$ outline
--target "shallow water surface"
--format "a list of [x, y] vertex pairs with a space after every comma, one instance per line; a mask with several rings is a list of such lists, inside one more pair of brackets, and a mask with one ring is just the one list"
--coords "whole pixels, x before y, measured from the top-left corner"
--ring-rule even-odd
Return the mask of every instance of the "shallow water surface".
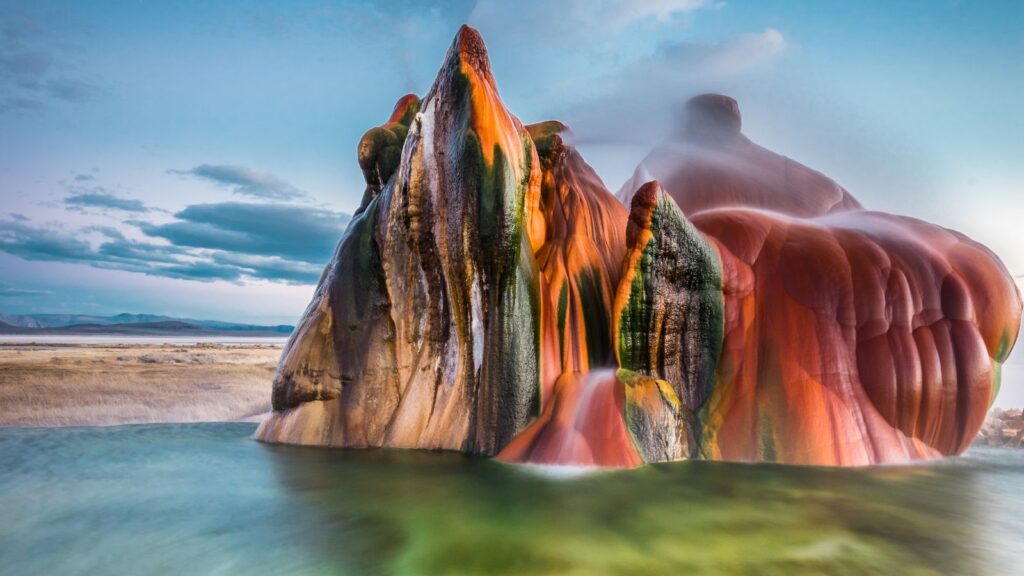
[[222, 423], [51, 429], [0, 429], [0, 571], [4, 574], [655, 574], [1021, 574], [1024, 560], [1024, 451], [974, 450], [965, 457], [927, 465], [865, 469], [826, 469], [697, 462], [659, 465], [632, 471], [566, 475], [454, 454], [401, 451], [346, 451], [260, 445], [250, 439], [255, 424]]

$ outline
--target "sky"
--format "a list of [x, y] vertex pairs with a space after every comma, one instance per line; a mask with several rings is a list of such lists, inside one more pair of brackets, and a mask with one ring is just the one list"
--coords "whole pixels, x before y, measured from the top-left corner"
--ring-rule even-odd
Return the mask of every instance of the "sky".
[[494, 74], [506, 106], [526, 123], [555, 118], [566, 121], [577, 135], [577, 146], [614, 192], [648, 151], [671, 133], [682, 102], [698, 92], [728, 93], [740, 102], [745, 132], [754, 141], [826, 173], [852, 192], [868, 208], [915, 216], [961, 231], [992, 248], [1022, 283], [1024, 246], [1019, 223], [1024, 215], [1024, 114], [1019, 103], [1024, 85], [1024, 3], [1015, 0], [899, 1], [648, 0], [329, 2], [28, 2], [0, 0], [0, 312], [149, 313], [255, 322], [295, 323], [364, 189], [354, 152], [362, 132], [386, 120], [395, 101], [406, 92], [425, 94], [458, 27], [466, 22], [480, 30], [489, 48]]

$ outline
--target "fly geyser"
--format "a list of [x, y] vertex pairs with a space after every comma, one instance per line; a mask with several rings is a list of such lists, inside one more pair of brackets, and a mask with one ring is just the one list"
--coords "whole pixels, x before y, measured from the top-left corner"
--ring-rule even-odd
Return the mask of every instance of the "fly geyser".
[[1018, 337], [1022, 303], [1014, 282], [994, 253], [962, 235], [915, 219], [865, 210], [851, 194], [822, 174], [760, 147], [743, 136], [738, 105], [726, 96], [703, 95], [688, 102], [686, 126], [676, 139], [652, 151], [616, 198], [572, 146], [569, 130], [557, 121], [524, 126], [501, 102], [479, 34], [463, 26], [426, 97], [403, 96], [387, 123], [368, 132], [359, 144], [358, 159], [366, 180], [365, 195], [282, 356], [273, 385], [273, 413], [255, 433], [262, 441], [327, 446], [441, 449], [493, 455], [505, 461], [629, 467], [660, 460], [707, 459], [837, 465], [898, 462], [960, 453], [972, 442], [998, 389], [1000, 368]]

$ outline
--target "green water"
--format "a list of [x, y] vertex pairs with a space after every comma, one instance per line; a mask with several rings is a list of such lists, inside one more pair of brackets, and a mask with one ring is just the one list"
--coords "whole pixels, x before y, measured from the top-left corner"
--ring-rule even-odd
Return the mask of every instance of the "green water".
[[843, 470], [696, 462], [660, 465], [638, 470], [564, 477], [454, 454], [395, 451], [346, 451], [264, 446], [251, 440], [252, 423], [57, 429], [0, 429], [0, 574], [510, 574], [759, 574], [1024, 574], [1024, 451], [975, 450], [962, 458], [920, 466]]

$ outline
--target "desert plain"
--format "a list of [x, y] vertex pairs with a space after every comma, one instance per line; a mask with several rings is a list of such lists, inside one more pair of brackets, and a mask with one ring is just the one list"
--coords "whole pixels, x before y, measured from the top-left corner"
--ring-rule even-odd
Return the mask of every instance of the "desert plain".
[[257, 419], [270, 410], [271, 382], [281, 350], [280, 344], [84, 344], [62, 345], [25, 343], [4, 343], [0, 348], [0, 426], [20, 426], [27, 427], [131, 424], [136, 423], [221, 421]]

